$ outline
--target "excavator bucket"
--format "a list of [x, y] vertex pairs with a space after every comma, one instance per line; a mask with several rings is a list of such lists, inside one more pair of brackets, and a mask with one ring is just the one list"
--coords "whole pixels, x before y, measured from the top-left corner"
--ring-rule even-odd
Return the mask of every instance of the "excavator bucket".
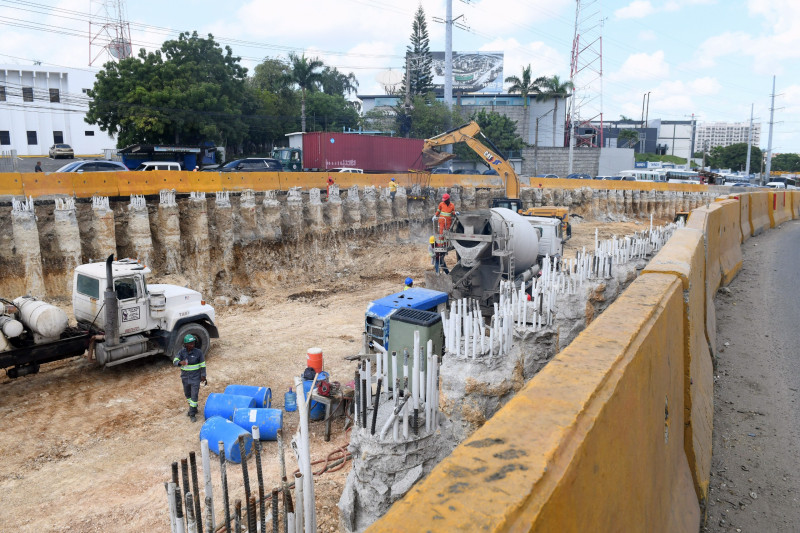
[[455, 154], [447, 153], [441, 153], [436, 151], [431, 148], [425, 148], [422, 152], [422, 161], [424, 166], [428, 169], [433, 168], [455, 157]]

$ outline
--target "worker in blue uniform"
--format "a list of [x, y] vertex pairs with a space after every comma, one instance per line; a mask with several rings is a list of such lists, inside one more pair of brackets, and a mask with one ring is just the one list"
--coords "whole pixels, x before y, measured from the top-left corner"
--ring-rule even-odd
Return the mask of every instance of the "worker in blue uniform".
[[187, 334], [183, 340], [184, 348], [177, 353], [173, 361], [173, 365], [181, 367], [181, 378], [186, 399], [189, 405], [189, 409], [187, 414], [192, 422], [196, 422], [196, 415], [198, 411], [198, 401], [200, 382], [207, 386], [206, 369], [206, 365], [202, 351], [196, 348], [196, 339], [192, 334]]

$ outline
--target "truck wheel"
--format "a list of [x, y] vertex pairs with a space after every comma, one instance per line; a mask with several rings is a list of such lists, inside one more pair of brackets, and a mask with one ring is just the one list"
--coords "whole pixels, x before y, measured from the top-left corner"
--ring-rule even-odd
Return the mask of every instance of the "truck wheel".
[[173, 346], [171, 357], [171, 359], [175, 357], [179, 351], [183, 348], [183, 339], [188, 334], [192, 334], [197, 340], [194, 346], [201, 351], [205, 357], [210, 347], [210, 337], [207, 331], [202, 325], [195, 323], [188, 323], [180, 327], [177, 333]]

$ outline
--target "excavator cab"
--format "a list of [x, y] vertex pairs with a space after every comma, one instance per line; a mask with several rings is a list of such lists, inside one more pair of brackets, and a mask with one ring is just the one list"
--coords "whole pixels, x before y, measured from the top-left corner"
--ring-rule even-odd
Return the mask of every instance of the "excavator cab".
[[520, 199], [502, 198], [493, 198], [491, 208], [505, 208], [510, 210], [518, 214], [522, 209], [522, 202]]

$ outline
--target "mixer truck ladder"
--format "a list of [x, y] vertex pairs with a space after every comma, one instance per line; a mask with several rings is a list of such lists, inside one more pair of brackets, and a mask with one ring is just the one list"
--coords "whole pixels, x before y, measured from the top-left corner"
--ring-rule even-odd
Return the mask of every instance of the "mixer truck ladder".
[[[501, 233], [494, 232], [492, 236], [492, 255], [500, 258], [501, 271], [495, 273], [501, 277], [505, 276], [509, 281], [513, 281], [515, 268], [513, 251], [511, 250], [510, 243], [513, 242], [513, 223], [504, 220], [503, 224], [505, 228], [504, 237]], [[495, 290], [496, 294], [499, 295], [499, 283]]]

